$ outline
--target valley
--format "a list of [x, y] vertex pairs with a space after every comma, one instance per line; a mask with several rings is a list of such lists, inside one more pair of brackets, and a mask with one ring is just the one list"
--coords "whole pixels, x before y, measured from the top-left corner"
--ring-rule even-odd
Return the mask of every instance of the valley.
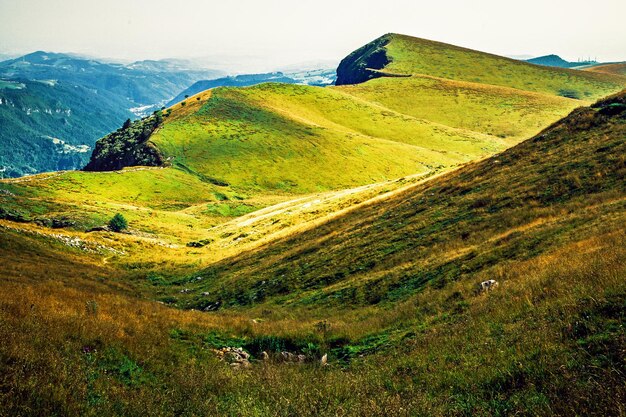
[[[98, 142], [85, 171], [68, 170], [0, 181], [0, 340], [11, 341], [0, 346], [0, 409], [11, 415], [114, 415], [361, 416], [622, 415], [625, 398], [626, 244], [626, 75], [610, 65], [581, 70], [546, 67], [428, 40], [388, 33], [348, 55], [337, 68], [337, 85], [324, 87], [278, 82], [204, 90], [113, 131]], [[239, 347], [249, 356], [244, 363], [216, 351]], [[109, 220], [119, 212], [129, 225], [115, 232]], [[493, 290], [480, 290], [480, 282], [497, 281]]]

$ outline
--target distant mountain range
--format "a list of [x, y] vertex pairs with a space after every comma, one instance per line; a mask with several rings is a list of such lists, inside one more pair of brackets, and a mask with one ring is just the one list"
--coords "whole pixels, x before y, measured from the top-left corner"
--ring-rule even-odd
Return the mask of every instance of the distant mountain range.
[[554, 54], [548, 55], [525, 60], [525, 61], [533, 64], [553, 67], [566, 68], [572, 68], [582, 66], [595, 65], [599, 63], [596, 61], [590, 61], [570, 62], [563, 59], [559, 56]]
[[86, 163], [96, 140], [120, 126], [125, 119], [141, 117], [160, 107], [181, 91], [198, 80], [223, 76], [224, 72], [212, 70], [200, 70], [190, 67], [187, 62], [178, 60], [140, 61], [126, 65], [101, 62], [93, 59], [67, 54], [39, 52], [0, 62], [0, 161], [0, 177], [11, 177], [51, 170], [80, 168]]

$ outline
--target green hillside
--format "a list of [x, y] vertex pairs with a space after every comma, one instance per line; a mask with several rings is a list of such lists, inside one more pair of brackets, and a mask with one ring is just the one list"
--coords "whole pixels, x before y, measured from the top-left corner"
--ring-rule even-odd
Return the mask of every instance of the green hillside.
[[[69, 172], [10, 182], [10, 190], [16, 197], [4, 196], [5, 212], [1, 217], [43, 223], [68, 217], [76, 231], [83, 231], [102, 224], [119, 210], [126, 213], [136, 234], [143, 235], [139, 244], [130, 237], [115, 236], [132, 256], [147, 260], [152, 257], [142, 247], [143, 243], [177, 245], [177, 254], [151, 260], [154, 268], [173, 262], [187, 269], [191, 261], [206, 264], [305, 228], [353, 204], [362, 204], [367, 200], [503, 150], [531, 136], [586, 101], [549, 94], [546, 86], [541, 92], [464, 80], [482, 68], [485, 74], [522, 72], [514, 80], [525, 79], [528, 85], [548, 85], [566, 74], [598, 95], [626, 82], [623, 77], [546, 68], [424, 40], [392, 35], [384, 48], [392, 59], [387, 68], [417, 68], [431, 61], [439, 64], [425, 68], [433, 74], [407, 77], [382, 77], [360, 84], [324, 88], [271, 83], [245, 88], [219, 88], [202, 92], [164, 111], [113, 132], [98, 143], [87, 168], [91, 170], [109, 170], [131, 165], [165, 165], [162, 169], [135, 168], [111, 172]], [[204, 250], [185, 246], [215, 242]], [[265, 208], [270, 213], [257, 215], [251, 214]], [[576, 86], [570, 78], [562, 86]], [[273, 210], [277, 203], [288, 205]], [[182, 183], [187, 191], [178, 192]], [[440, 78], [447, 74], [455, 79]], [[239, 220], [245, 214], [253, 217]]]
[[[589, 108], [578, 109], [534, 138], [487, 160], [466, 166], [440, 178], [431, 180], [391, 198], [361, 209], [302, 234], [216, 265], [205, 272], [207, 278], [198, 287], [211, 293], [215, 299], [227, 304], [257, 304], [268, 298], [271, 303], [334, 306], [377, 304], [384, 301], [397, 301], [430, 286], [442, 286], [476, 276], [488, 276], [496, 263], [526, 260], [557, 247], [588, 238], [604, 230], [616, 231], [623, 215], [626, 171], [622, 155], [626, 142], [626, 93]], [[233, 288], [248, 290], [244, 293], [232, 292]], [[267, 288], [260, 287], [260, 282], [268, 282]]]
[[537, 66], [524, 62], [437, 42], [395, 34], [388, 34], [383, 37], [385, 45], [383, 48], [389, 62], [381, 71], [385, 73], [411, 75], [416, 76], [427, 75], [446, 79], [507, 87], [528, 91], [588, 100], [595, 100], [623, 87], [623, 80], [606, 74], [595, 74], [573, 70]]
[[597, 65], [583, 69], [589, 72], [593, 72], [614, 75], [619, 75], [626, 76], [626, 63], [622, 62], [618, 62], [620, 63], [604, 64]]
[[234, 191], [258, 195], [287, 193], [291, 195], [352, 187], [422, 172], [434, 173], [498, 152], [541, 130], [576, 107], [623, 88], [626, 77], [543, 67], [439, 43], [398, 35], [387, 35], [356, 51], [344, 60], [338, 69], [339, 79], [349, 71], [356, 75], [368, 62], [370, 55], [382, 51], [389, 61], [378, 75], [401, 74], [409, 77], [381, 77], [362, 84], [325, 88], [270, 83], [247, 88], [219, 88], [198, 94], [167, 110], [163, 124], [148, 139], [172, 166], [211, 182], [230, 186]]
[[[142, 240], [146, 254], [154, 258], [180, 253], [178, 248], [148, 242], [147, 235], [102, 233], [99, 237], [71, 230], [56, 231], [26, 222], [0, 220], [0, 311], [0, 383], [0, 408], [8, 414], [118, 415], [365, 416], [621, 415], [626, 393], [624, 382], [626, 263], [624, 224], [626, 213], [626, 96], [625, 92], [578, 110], [532, 138], [497, 155], [369, 201], [307, 230], [184, 274], [164, 266], [154, 271], [146, 262], [129, 263], [114, 251], [131, 250], [131, 242]], [[140, 216], [143, 210], [157, 213], [158, 193], [190, 203], [210, 197], [198, 193], [208, 184], [178, 169], [141, 168], [120, 173], [72, 173], [28, 183], [1, 182], [3, 202], [43, 204], [42, 196], [55, 193], [60, 202], [86, 203], [86, 190], [97, 189], [106, 194], [90, 196], [94, 206], [126, 199], [125, 215]], [[253, 355], [249, 367], [241, 368], [219, 361], [214, 349], [240, 346]], [[280, 351], [305, 355], [305, 363], [284, 363]], [[500, 286], [481, 294], [477, 284], [488, 279], [496, 279]], [[196, 258], [207, 256], [216, 246], [194, 249]], [[175, 187], [184, 178], [196, 180]], [[329, 365], [319, 363], [325, 353]], [[39, 206], [42, 216], [51, 209]], [[263, 350], [271, 359], [261, 360]]]
[[173, 157], [173, 163], [251, 192], [274, 191], [298, 193], [344, 188], [450, 166], [503, 148], [505, 144], [499, 139], [434, 124], [349, 97], [336, 90], [285, 84], [265, 84], [243, 89], [220, 88], [211, 92], [210, 98], [200, 102], [193, 109], [177, 110], [150, 139], [167, 157]]

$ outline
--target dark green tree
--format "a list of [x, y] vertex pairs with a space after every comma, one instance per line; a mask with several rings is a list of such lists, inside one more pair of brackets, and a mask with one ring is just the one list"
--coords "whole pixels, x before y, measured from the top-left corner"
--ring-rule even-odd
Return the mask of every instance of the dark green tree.
[[126, 129], [130, 127], [132, 122], [131, 121], [130, 119], [127, 119], [124, 123], [122, 127], [124, 129]]
[[118, 213], [113, 216], [113, 218], [109, 221], [108, 226], [112, 231], [117, 232], [127, 229], [128, 225], [127, 221], [122, 214]]

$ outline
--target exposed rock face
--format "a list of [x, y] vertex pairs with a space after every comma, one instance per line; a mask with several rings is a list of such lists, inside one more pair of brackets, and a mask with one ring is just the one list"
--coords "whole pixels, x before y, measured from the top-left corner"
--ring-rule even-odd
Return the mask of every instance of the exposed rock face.
[[166, 160], [156, 146], [148, 141], [149, 137], [162, 122], [162, 116], [159, 114], [127, 124], [125, 126], [97, 141], [89, 163], [82, 169], [86, 171], [112, 171], [131, 166], [162, 166]]
[[358, 84], [383, 75], [371, 69], [382, 70], [390, 61], [387, 55], [385, 46], [391, 41], [391, 35], [387, 34], [356, 50], [341, 61], [338, 67], [336, 85]]

